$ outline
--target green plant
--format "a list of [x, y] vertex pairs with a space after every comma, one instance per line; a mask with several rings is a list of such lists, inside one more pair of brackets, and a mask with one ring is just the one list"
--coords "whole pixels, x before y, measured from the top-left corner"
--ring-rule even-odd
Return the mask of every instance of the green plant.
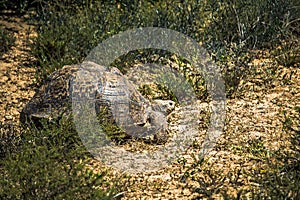
[[0, 3], [0, 10], [8, 9], [16, 11], [17, 14], [21, 14], [25, 12], [27, 9], [29, 4], [32, 3], [33, 0], [29, 1], [31, 0], [17, 0], [13, 1], [7, 0], [1, 0]]
[[102, 170], [99, 172], [93, 172], [87, 165], [86, 160], [90, 156], [83, 146], [79, 137], [73, 129], [71, 123], [66, 120], [61, 120], [59, 125], [51, 124], [44, 124], [44, 129], [38, 130], [33, 128], [29, 131], [23, 130], [20, 142], [17, 149], [8, 153], [5, 158], [0, 160], [0, 169], [2, 176], [0, 180], [0, 195], [1, 199], [111, 199], [121, 187], [117, 186], [118, 182], [111, 184], [106, 180], [106, 175], [108, 171]]
[[16, 39], [15, 38], [13, 34], [13, 33], [10, 32], [2, 28], [0, 30], [0, 44], [1, 42], [0, 51], [0, 55], [2, 58], [2, 55], [10, 49], [14, 44]]
[[10, 152], [14, 151], [18, 148], [18, 144], [20, 140], [20, 136], [17, 133], [17, 127], [12, 125], [13, 124], [6, 124], [4, 125], [0, 124], [0, 159], [4, 159]]
[[298, 40], [300, 39], [296, 38], [290, 38], [286, 40], [288, 41], [283, 41], [279, 43], [279, 47], [274, 49], [272, 52], [272, 53], [276, 60], [279, 64], [287, 67], [291, 66], [292, 67], [299, 67], [300, 59], [300, 45]]
[[297, 158], [293, 153], [285, 151], [280, 152], [273, 153], [273, 159], [271, 160], [267, 159], [268, 166], [263, 169], [259, 169], [255, 171], [246, 173], [247, 175], [252, 177], [252, 181], [260, 185], [260, 191], [256, 191], [252, 190], [254, 195], [253, 196], [254, 199], [261, 199], [261, 195], [265, 198], [269, 198], [274, 199], [272, 198], [287, 199], [297, 199], [300, 197], [299, 188], [300, 179], [299, 172], [300, 172], [299, 157]]
[[99, 113], [98, 116], [97, 115], [100, 125], [100, 126], [105, 134], [106, 134], [108, 138], [118, 144], [120, 144], [126, 142], [130, 137], [127, 135], [126, 135], [124, 130], [117, 126], [117, 125], [114, 121], [114, 119], [107, 107], [100, 107]]
[[267, 44], [268, 45], [278, 41], [286, 36], [290, 33], [289, 29], [295, 24], [291, 23], [295, 20], [299, 20], [299, 3], [293, 0], [285, 1], [281, 0], [275, 1], [270, 0], [264, 1], [263, 0], [257, 1], [252, 0], [250, 1], [237, 1], [227, 0], [218, 3], [213, 1], [209, 1], [208, 6], [211, 11], [211, 19], [210, 28], [207, 29], [208, 37], [208, 41], [224, 42], [228, 44], [233, 43], [240, 45], [242, 44], [247, 47], [261, 47]]
[[[34, 42], [32, 54], [37, 58], [38, 69], [36, 78], [41, 81], [50, 73], [64, 65], [81, 62], [91, 49], [103, 40], [118, 32], [138, 27], [153, 26], [168, 28], [184, 33], [202, 43], [211, 54], [217, 64], [222, 66], [222, 70], [225, 78], [228, 94], [232, 94], [237, 90], [240, 80], [248, 74], [248, 65], [249, 59], [246, 48], [262, 47], [266, 44], [272, 44], [287, 36], [292, 31], [288, 31], [297, 23], [290, 23], [296, 20], [297, 13], [296, 4], [293, 0], [285, 1], [244, 1], [234, 2], [229, 0], [219, 3], [212, 1], [197, 1], [172, 3], [159, 1], [137, 1], [125, 2], [112, 1], [100, 3], [95, 1], [70, 1], [54, 1], [49, 5], [39, 6], [44, 9], [37, 11], [38, 36]], [[147, 54], [139, 51], [134, 53], [129, 53], [122, 58], [119, 68], [130, 67], [131, 62], [149, 56], [149, 50]], [[159, 52], [161, 56], [165, 56], [165, 52]], [[134, 55], [139, 52], [139, 56]], [[285, 16], [290, 13], [288, 18]]]

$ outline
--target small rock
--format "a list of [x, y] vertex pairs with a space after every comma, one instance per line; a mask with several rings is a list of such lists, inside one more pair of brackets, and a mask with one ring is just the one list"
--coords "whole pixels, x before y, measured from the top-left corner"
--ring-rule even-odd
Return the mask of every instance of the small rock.
[[2, 76], [4, 77], [1, 77], [0, 82], [2, 83], [6, 83], [4, 82], [8, 81], [8, 77], [6, 76]]
[[12, 120], [14, 118], [10, 115], [8, 115], [4, 117], [6, 118], [4, 119], [8, 120]]

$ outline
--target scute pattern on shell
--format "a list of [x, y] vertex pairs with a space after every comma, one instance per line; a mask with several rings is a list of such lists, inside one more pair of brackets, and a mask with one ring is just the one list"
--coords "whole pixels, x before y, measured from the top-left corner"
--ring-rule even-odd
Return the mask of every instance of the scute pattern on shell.
[[[147, 138], [150, 134], [155, 133], [155, 140], [166, 141], [168, 137], [166, 114], [156, 109], [158, 104], [153, 104], [146, 99], [140, 94], [132, 83], [116, 68], [107, 68], [91, 62], [84, 62], [79, 65], [68, 65], [50, 75], [22, 111], [20, 118], [24, 124], [29, 118], [35, 123], [39, 123], [40, 119], [57, 120], [64, 116], [68, 116], [71, 114], [72, 96], [89, 95], [94, 98], [96, 114], [98, 114], [101, 106], [106, 106], [109, 110], [114, 118], [115, 123], [125, 129], [126, 133], [132, 136], [141, 138]], [[78, 76], [79, 69], [89, 70], [89, 74], [95, 75], [95, 77], [89, 77], [97, 82], [81, 82], [84, 87], [74, 87], [73, 82]]]
[[25, 123], [27, 119], [31, 119], [35, 122], [42, 118], [51, 120], [54, 119], [58, 119], [64, 115], [69, 114], [69, 107], [71, 103], [69, 87], [70, 86], [70, 82], [74, 77], [75, 72], [78, 70], [78, 66], [74, 65], [68, 65], [53, 73], [48, 77], [46, 79], [43, 84], [36, 92], [32, 99], [28, 102], [21, 112], [20, 117], [21, 122]]

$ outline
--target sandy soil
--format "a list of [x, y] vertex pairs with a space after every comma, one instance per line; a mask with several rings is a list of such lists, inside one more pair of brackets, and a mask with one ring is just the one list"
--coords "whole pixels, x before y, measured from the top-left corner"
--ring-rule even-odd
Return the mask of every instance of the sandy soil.
[[34, 94], [34, 81], [35, 69], [28, 65], [34, 60], [29, 56], [29, 52], [28, 41], [29, 37], [34, 35], [32, 27], [24, 22], [24, 20], [19, 18], [12, 15], [6, 16], [0, 16], [0, 25], [1, 27], [13, 32], [16, 39], [15, 45], [5, 54], [3, 56], [0, 61], [0, 112], [0, 123], [4, 125], [5, 124], [19, 124], [19, 114], [23, 107]]
[[[193, 163], [191, 158], [187, 158], [187, 163], [184, 165], [176, 163], [155, 173], [134, 176], [129, 180], [132, 184], [124, 194], [123, 199], [199, 199], [204, 196], [195, 192], [204, 188], [208, 192], [217, 188], [235, 196], [240, 189], [259, 188], [259, 184], [249, 175], [238, 175], [238, 171], [246, 171], [253, 175], [262, 173], [268, 163], [251, 153], [239, 153], [242, 149], [246, 149], [256, 142], [261, 140], [268, 151], [274, 151], [282, 149], [289, 149], [291, 144], [289, 132], [283, 129], [284, 111], [289, 115], [296, 115], [294, 108], [300, 105], [300, 66], [290, 67], [279, 66], [276, 62], [258, 52], [257, 57], [251, 64], [255, 71], [248, 79], [241, 81], [237, 98], [227, 100], [227, 111], [226, 128], [215, 150], [202, 167], [202, 171], [195, 175], [200, 180], [205, 180], [206, 185], [201, 183], [186, 175], [190, 165]], [[29, 55], [30, 49], [27, 44], [28, 36], [33, 36], [32, 27], [19, 18], [12, 16], [0, 16], [1, 27], [13, 31], [17, 39], [16, 44], [0, 59], [0, 122], [2, 126], [9, 124], [19, 125], [19, 113], [29, 99], [33, 96], [35, 88], [35, 69], [28, 65], [34, 61]], [[197, 147], [188, 151], [189, 155], [196, 155]], [[276, 73], [272, 75], [267, 73], [275, 68]], [[224, 179], [213, 178], [215, 174]], [[220, 195], [213, 196], [218, 199]], [[291, 77], [288, 81], [286, 77]], [[268, 83], [270, 77], [272, 81]]]

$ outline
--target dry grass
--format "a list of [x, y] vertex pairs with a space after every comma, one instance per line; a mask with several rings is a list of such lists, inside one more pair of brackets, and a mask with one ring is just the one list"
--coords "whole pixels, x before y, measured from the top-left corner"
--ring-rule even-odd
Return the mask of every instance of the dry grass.
[[[298, 188], [300, 181], [299, 177], [300, 147], [299, 143], [300, 111], [300, 70], [299, 63], [295, 63], [294, 66], [288, 67], [283, 66], [266, 50], [261, 52], [251, 52], [254, 59], [251, 63], [251, 74], [240, 82], [235, 97], [227, 100], [227, 111], [226, 128], [216, 147], [209, 157], [201, 161], [193, 159], [199, 149], [199, 144], [188, 149], [185, 157], [179, 159], [171, 165], [154, 173], [134, 175], [120, 180], [129, 185], [119, 196], [123, 199], [245, 199], [277, 198], [300, 199]], [[26, 38], [26, 31], [28, 26], [18, 20], [7, 23], [7, 19], [1, 19], [1, 24], [15, 25], [19, 28], [15, 33], [17, 39], [16, 46], [3, 56], [0, 65], [0, 75], [1, 79], [0, 92], [1, 98], [0, 111], [0, 120], [4, 129], [9, 124], [18, 125], [18, 115], [25, 103], [33, 94], [33, 69], [22, 65], [26, 62], [31, 62], [23, 42]], [[89, 159], [84, 162], [95, 171], [102, 171], [103, 165], [95, 160]], [[118, 178], [118, 172], [111, 172]]]

